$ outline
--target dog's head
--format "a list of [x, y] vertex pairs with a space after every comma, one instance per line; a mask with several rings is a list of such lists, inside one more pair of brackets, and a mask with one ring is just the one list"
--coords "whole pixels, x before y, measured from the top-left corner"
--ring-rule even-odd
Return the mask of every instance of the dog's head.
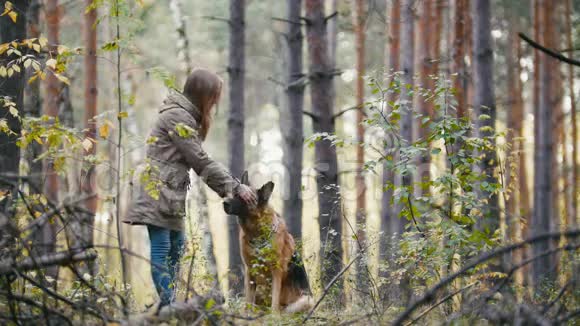
[[256, 193], [257, 199], [257, 206], [247, 204], [240, 198], [237, 195], [229, 198], [226, 198], [223, 203], [224, 211], [229, 215], [235, 215], [243, 219], [258, 212], [267, 205], [274, 189], [274, 183], [270, 181], [265, 184], [260, 188], [256, 189], [251, 186], [248, 179], [248, 174], [246, 170], [242, 176], [241, 183], [248, 186]]

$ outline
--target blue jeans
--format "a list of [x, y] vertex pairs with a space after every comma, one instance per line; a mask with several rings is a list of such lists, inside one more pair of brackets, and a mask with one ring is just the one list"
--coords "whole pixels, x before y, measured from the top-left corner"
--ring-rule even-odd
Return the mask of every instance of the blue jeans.
[[148, 225], [148, 230], [150, 241], [150, 249], [151, 269], [153, 281], [160, 298], [160, 306], [169, 305], [175, 298], [175, 280], [178, 270], [179, 261], [184, 247], [184, 231], [176, 231], [156, 226]]

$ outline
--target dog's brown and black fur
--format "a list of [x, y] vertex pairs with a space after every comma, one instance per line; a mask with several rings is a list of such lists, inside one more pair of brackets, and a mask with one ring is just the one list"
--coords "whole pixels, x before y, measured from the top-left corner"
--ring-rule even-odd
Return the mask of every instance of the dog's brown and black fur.
[[[256, 207], [250, 207], [237, 197], [229, 198], [224, 201], [224, 209], [228, 215], [238, 215], [240, 228], [240, 247], [245, 269], [245, 295], [248, 303], [263, 306], [270, 305], [273, 311], [299, 312], [309, 309], [312, 304], [308, 279], [304, 266], [295, 246], [295, 242], [292, 236], [288, 231], [284, 220], [268, 203], [274, 187], [273, 182], [269, 182], [256, 191], [258, 202]], [[242, 183], [249, 185], [246, 171], [242, 177]]]

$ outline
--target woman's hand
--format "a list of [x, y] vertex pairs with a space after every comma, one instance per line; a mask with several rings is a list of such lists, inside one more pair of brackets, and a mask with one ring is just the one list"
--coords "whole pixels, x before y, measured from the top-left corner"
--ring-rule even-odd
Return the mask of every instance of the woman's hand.
[[248, 186], [244, 184], [239, 184], [237, 188], [236, 189], [236, 194], [248, 205], [257, 206], [257, 197], [253, 190]]

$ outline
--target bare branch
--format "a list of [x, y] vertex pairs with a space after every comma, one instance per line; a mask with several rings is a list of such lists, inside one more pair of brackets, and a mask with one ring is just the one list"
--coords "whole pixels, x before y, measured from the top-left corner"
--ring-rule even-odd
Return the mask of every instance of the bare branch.
[[297, 25], [304, 26], [305, 24], [301, 22], [298, 22], [290, 20], [283, 18], [275, 17], [270, 18], [275, 21], [285, 22], [291, 24]]
[[580, 61], [575, 60], [567, 57], [551, 49], [545, 47], [534, 41], [522, 33], [518, 33], [519, 37], [521, 38], [533, 47], [558, 60], [572, 65], [579, 66], [580, 66]]
[[10, 274], [15, 270], [22, 272], [42, 268], [58, 265], [63, 266], [71, 263], [83, 261], [93, 260], [97, 258], [97, 253], [93, 251], [84, 251], [79, 253], [63, 252], [36, 258], [29, 257], [19, 262], [16, 262], [6, 259], [0, 263], [0, 275], [5, 275]]
[[211, 16], [202, 16], [200, 17], [206, 19], [211, 20], [224, 22], [228, 24], [231, 24], [231, 21], [229, 19], [221, 17]]
[[313, 121], [317, 121], [319, 120], [319, 116], [311, 112], [305, 111], [303, 111], [303, 114], [310, 117]]

